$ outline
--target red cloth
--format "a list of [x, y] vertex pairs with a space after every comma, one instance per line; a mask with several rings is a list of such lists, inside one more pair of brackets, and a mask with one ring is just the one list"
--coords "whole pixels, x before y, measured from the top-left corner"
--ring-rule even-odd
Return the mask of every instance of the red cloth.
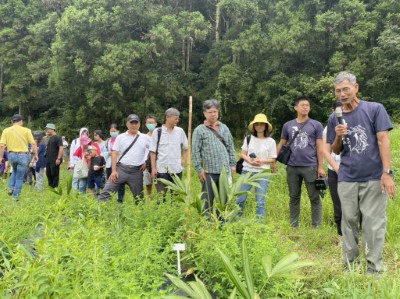
[[[88, 147], [83, 148], [81, 145], [75, 152], [73, 155], [74, 156], [79, 158], [82, 159], [82, 155], [86, 149]], [[97, 148], [96, 149], [99, 156], [101, 153], [100, 148], [98, 144], [94, 142], [88, 145], [91, 145]], [[90, 159], [85, 155], [85, 159], [88, 164], [89, 164]]]

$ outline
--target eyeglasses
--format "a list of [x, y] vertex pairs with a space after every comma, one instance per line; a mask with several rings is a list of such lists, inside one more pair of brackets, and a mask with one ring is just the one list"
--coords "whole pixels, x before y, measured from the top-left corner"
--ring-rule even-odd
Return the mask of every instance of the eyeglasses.
[[347, 94], [348, 93], [352, 90], [351, 89], [350, 87], [345, 87], [341, 89], [335, 89], [335, 94], [339, 94], [342, 93], [342, 92]]

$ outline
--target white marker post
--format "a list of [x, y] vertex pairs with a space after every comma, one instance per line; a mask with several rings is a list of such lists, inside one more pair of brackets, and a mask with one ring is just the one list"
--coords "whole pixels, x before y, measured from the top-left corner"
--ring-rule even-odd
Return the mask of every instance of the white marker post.
[[173, 250], [176, 251], [177, 251], [177, 263], [178, 271], [178, 275], [181, 275], [181, 271], [180, 256], [180, 251], [184, 251], [185, 249], [185, 244], [183, 243], [176, 243], [175, 245], [174, 243]]

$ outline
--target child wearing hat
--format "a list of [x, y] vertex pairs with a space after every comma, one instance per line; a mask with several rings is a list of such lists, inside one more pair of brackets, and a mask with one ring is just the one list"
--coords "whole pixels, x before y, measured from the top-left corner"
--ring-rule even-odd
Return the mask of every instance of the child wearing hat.
[[101, 189], [103, 189], [104, 185], [103, 180], [105, 165], [106, 165], [104, 157], [98, 154], [97, 148], [93, 145], [89, 145], [85, 151], [89, 153], [88, 158], [90, 159], [88, 177], [87, 183], [88, 191], [90, 194], [94, 195], [95, 191], [95, 187], [97, 189], [97, 193], [100, 193]]

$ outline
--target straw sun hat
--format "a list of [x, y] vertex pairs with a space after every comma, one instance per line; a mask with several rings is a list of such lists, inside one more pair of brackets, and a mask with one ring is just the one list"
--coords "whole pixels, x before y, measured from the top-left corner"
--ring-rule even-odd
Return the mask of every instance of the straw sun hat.
[[255, 116], [253, 121], [249, 124], [248, 128], [250, 132], [254, 132], [254, 127], [252, 126], [256, 123], [264, 123], [268, 125], [268, 131], [271, 132], [272, 130], [272, 126], [268, 121], [267, 116], [264, 114], [260, 113]]

